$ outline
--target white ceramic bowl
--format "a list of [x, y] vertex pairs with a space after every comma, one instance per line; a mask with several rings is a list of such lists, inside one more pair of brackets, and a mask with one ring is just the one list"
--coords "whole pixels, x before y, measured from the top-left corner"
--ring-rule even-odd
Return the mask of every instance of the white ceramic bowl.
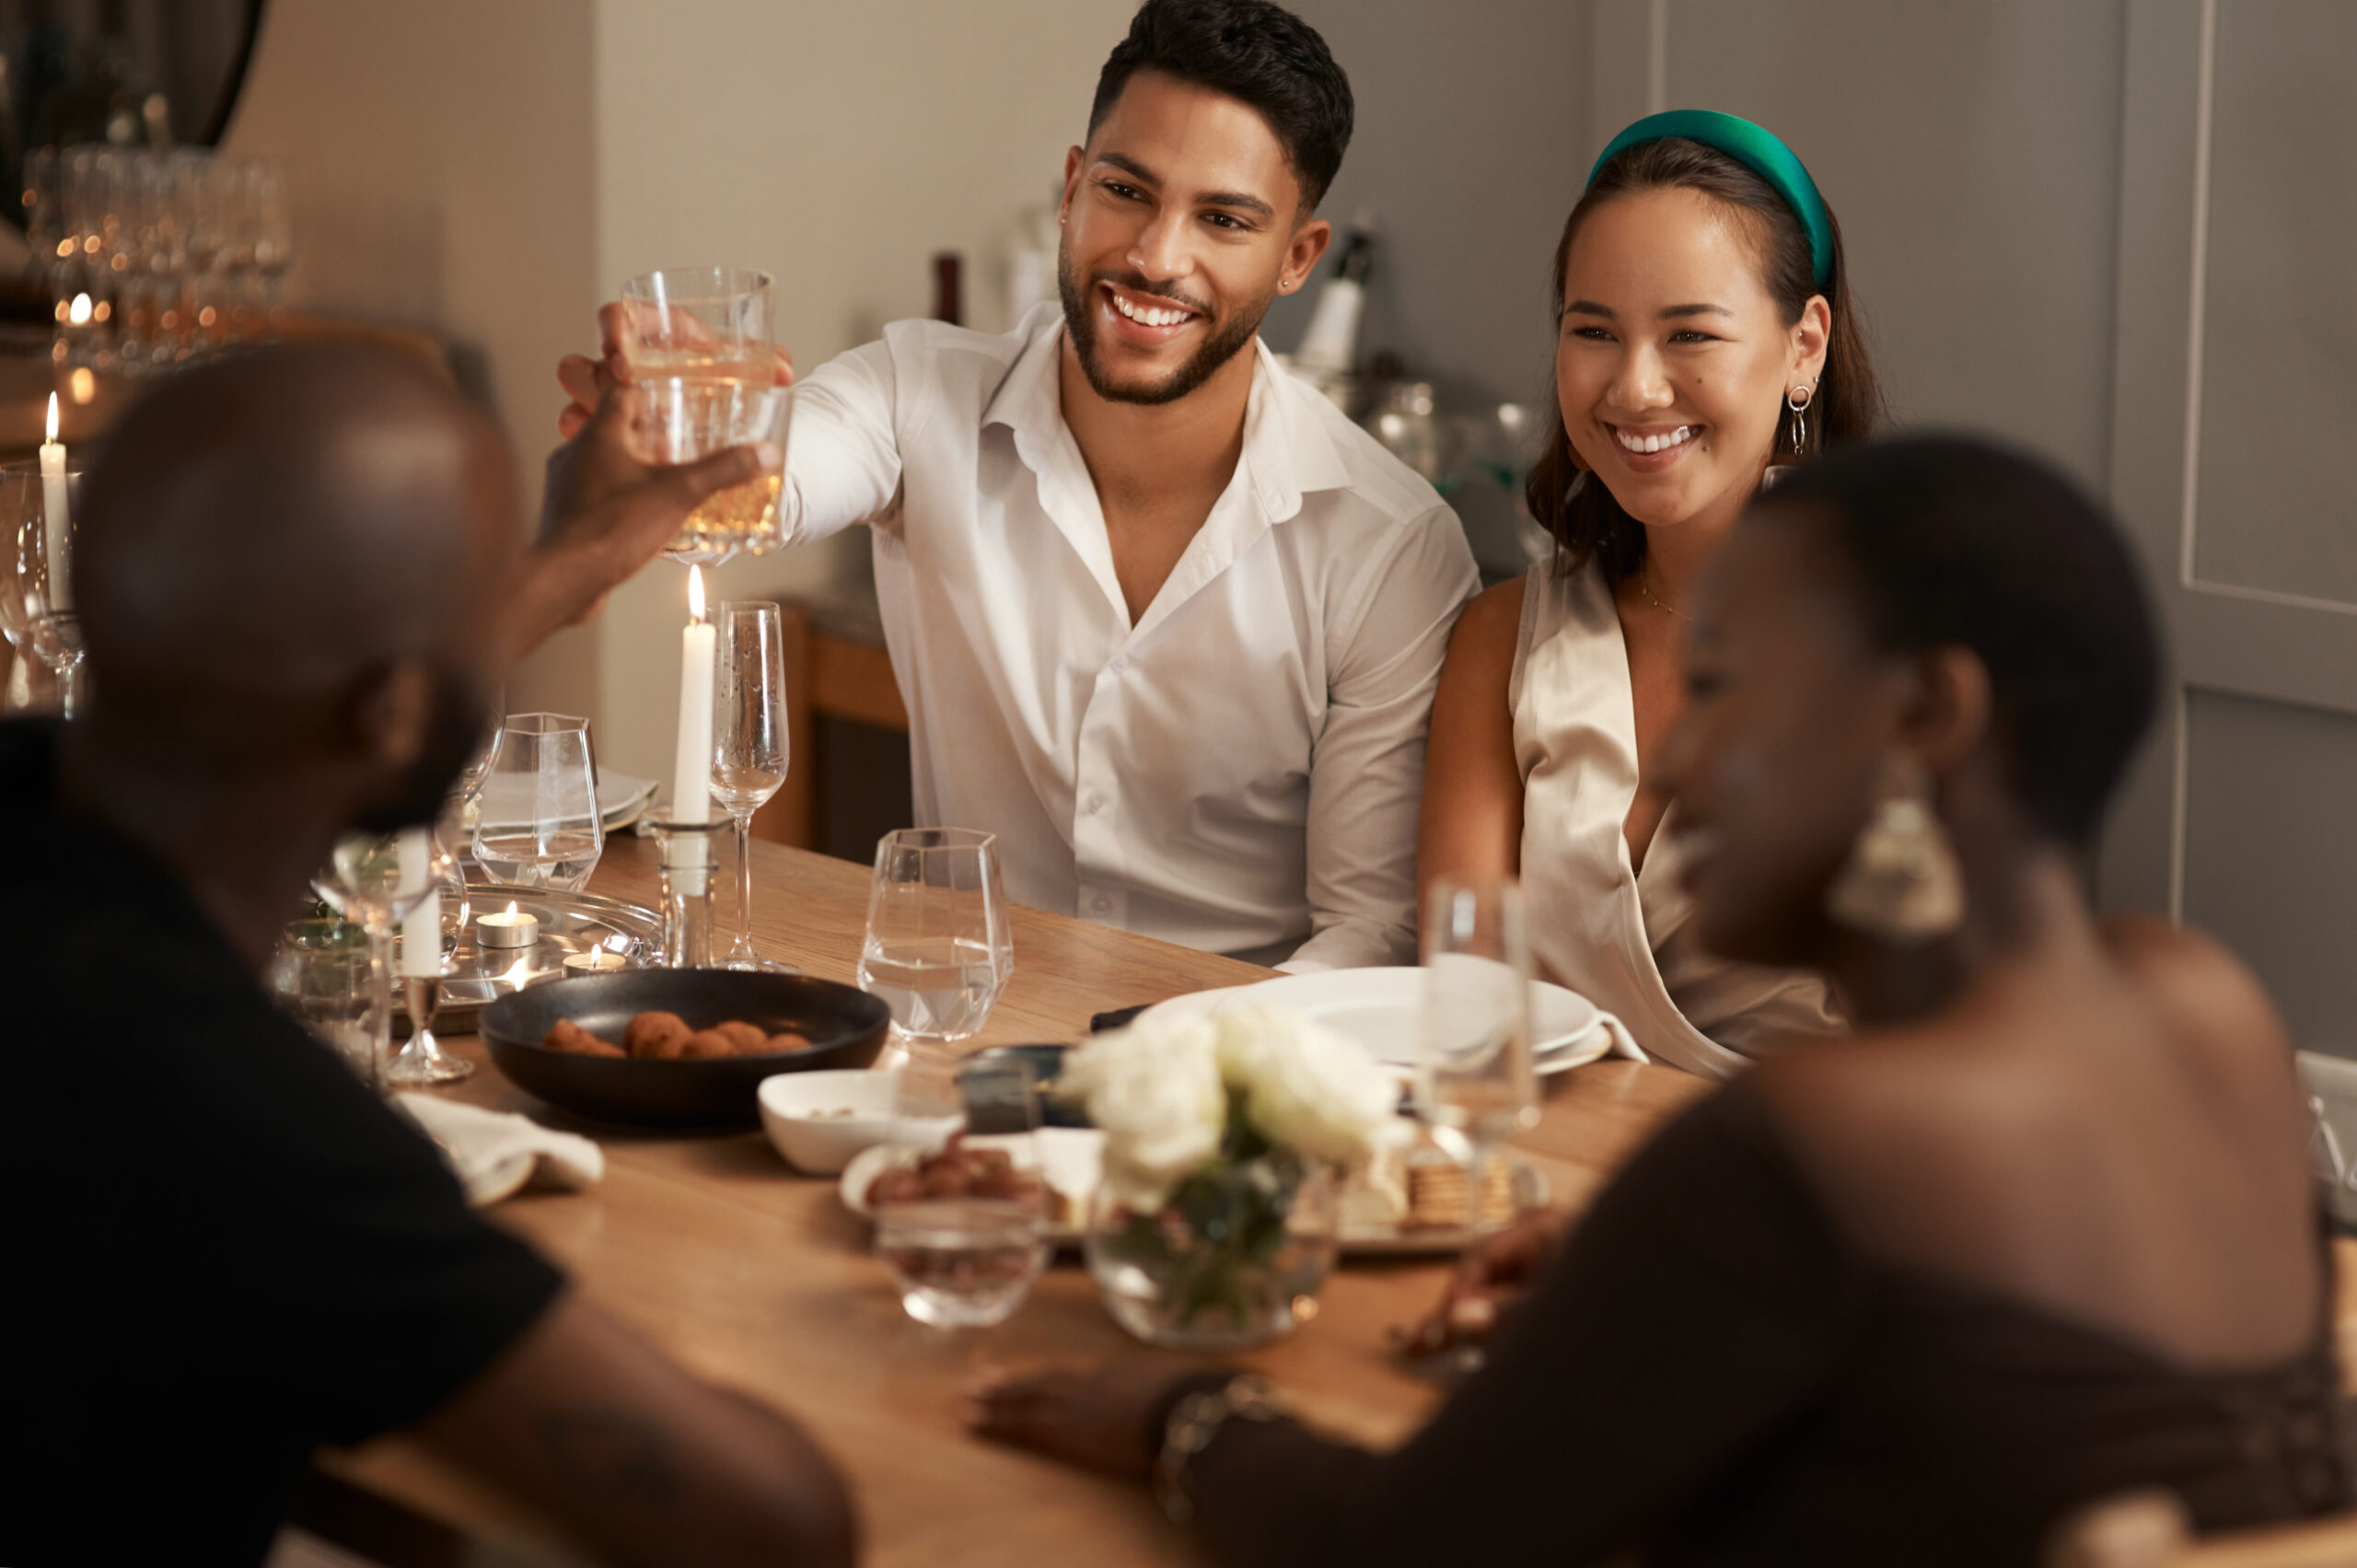
[[798, 1170], [813, 1176], [836, 1176], [860, 1151], [890, 1139], [899, 1076], [898, 1071], [839, 1070], [777, 1074], [762, 1080], [757, 1092], [760, 1112], [766, 1132], [782, 1156]]

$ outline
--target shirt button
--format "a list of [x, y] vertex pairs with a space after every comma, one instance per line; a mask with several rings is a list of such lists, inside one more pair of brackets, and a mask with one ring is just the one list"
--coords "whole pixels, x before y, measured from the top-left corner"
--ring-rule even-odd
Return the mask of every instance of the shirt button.
[[1102, 810], [1107, 803], [1102, 794], [1093, 794], [1086, 798], [1086, 810], [1091, 815]]
[[1109, 662], [1106, 668], [1109, 674], [1120, 675], [1125, 671], [1128, 661], [1126, 656], [1117, 656]]
[[1099, 895], [1093, 899], [1091, 905], [1093, 912], [1101, 914], [1109, 912], [1112, 907], [1112, 900], [1107, 896]]

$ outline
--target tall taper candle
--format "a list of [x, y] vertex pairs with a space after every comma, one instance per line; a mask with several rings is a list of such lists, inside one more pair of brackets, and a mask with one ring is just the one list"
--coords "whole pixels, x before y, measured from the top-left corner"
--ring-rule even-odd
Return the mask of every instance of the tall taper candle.
[[[437, 882], [429, 888], [421, 902], [405, 917], [402, 928], [400, 972], [403, 978], [430, 978], [439, 974], [441, 958], [441, 890]], [[430, 882], [428, 829], [414, 827], [401, 830], [398, 844], [400, 889], [405, 895]]]
[[[691, 566], [689, 589], [691, 621], [683, 630], [678, 737], [671, 817], [676, 822], [703, 823], [709, 820], [713, 761], [713, 690], [716, 630], [706, 619], [700, 566]], [[704, 852], [701, 835], [691, 835], [692, 842], [679, 846], [697, 858], [679, 864], [701, 864]]]
[[68, 551], [70, 526], [65, 447], [57, 439], [60, 426], [57, 395], [52, 391], [48, 401], [47, 437], [39, 449], [39, 462], [43, 489], [45, 545], [49, 587], [48, 608], [54, 612], [72, 608]]

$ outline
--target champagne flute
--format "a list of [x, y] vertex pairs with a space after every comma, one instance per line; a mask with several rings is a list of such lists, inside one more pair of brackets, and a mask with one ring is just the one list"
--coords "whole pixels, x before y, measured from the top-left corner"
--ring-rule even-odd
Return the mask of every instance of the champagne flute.
[[749, 826], [756, 810], [775, 795], [786, 777], [790, 756], [784, 671], [782, 611], [773, 601], [730, 601], [718, 605], [713, 731], [714, 750], [712, 796], [734, 823], [738, 876], [739, 931], [721, 968], [789, 972], [792, 968], [758, 954], [751, 940], [752, 870], [749, 856]]
[[368, 939], [372, 1007], [367, 1074], [373, 1087], [385, 1088], [389, 1062], [395, 929], [439, 883], [434, 873], [431, 830], [419, 826], [392, 833], [350, 832], [338, 839], [328, 868], [313, 878], [313, 889], [331, 907], [362, 927]]
[[873, 876], [870, 912], [857, 977], [862, 988], [884, 1002], [892, 1015], [895, 1052], [914, 1067], [945, 1061], [946, 1046], [981, 1031], [1015, 963], [995, 836], [971, 829], [944, 828], [899, 830], [879, 841]]
[[1466, 1165], [1469, 1190], [1469, 1228], [1488, 1229], [1487, 1200], [1498, 1150], [1538, 1120], [1538, 1099], [1530, 1023], [1530, 970], [1522, 895], [1513, 880], [1500, 877], [1468, 886], [1443, 877], [1429, 889], [1422, 936], [1424, 980], [1417, 1102], [1436, 1138]]
[[401, 920], [397, 966], [412, 1026], [411, 1038], [386, 1066], [386, 1082], [403, 1086], [456, 1082], [472, 1074], [473, 1063], [447, 1054], [430, 1028], [442, 994], [442, 980], [450, 952], [455, 948], [456, 926], [445, 921], [443, 905], [457, 864], [435, 830], [404, 832], [399, 839], [402, 882], [422, 877], [428, 889]]

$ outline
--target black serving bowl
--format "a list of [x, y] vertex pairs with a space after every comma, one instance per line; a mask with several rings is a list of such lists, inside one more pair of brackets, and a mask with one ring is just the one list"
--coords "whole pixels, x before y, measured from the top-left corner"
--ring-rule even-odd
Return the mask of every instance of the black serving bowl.
[[[883, 1050], [890, 1019], [884, 1003], [851, 986], [807, 978], [748, 971], [651, 969], [547, 981], [499, 999], [483, 1009], [479, 1025], [493, 1063], [516, 1085], [556, 1108], [588, 1118], [628, 1124], [671, 1126], [752, 1125], [758, 1121], [757, 1087], [765, 1077], [783, 1073], [867, 1067]], [[685, 1060], [610, 1059], [552, 1051], [540, 1043], [552, 1024], [564, 1020], [619, 1045], [630, 1018], [647, 1010], [671, 1011], [697, 1030], [736, 1018], [774, 1033], [792, 1030], [812, 1040], [808, 1050], [752, 1056]]]

